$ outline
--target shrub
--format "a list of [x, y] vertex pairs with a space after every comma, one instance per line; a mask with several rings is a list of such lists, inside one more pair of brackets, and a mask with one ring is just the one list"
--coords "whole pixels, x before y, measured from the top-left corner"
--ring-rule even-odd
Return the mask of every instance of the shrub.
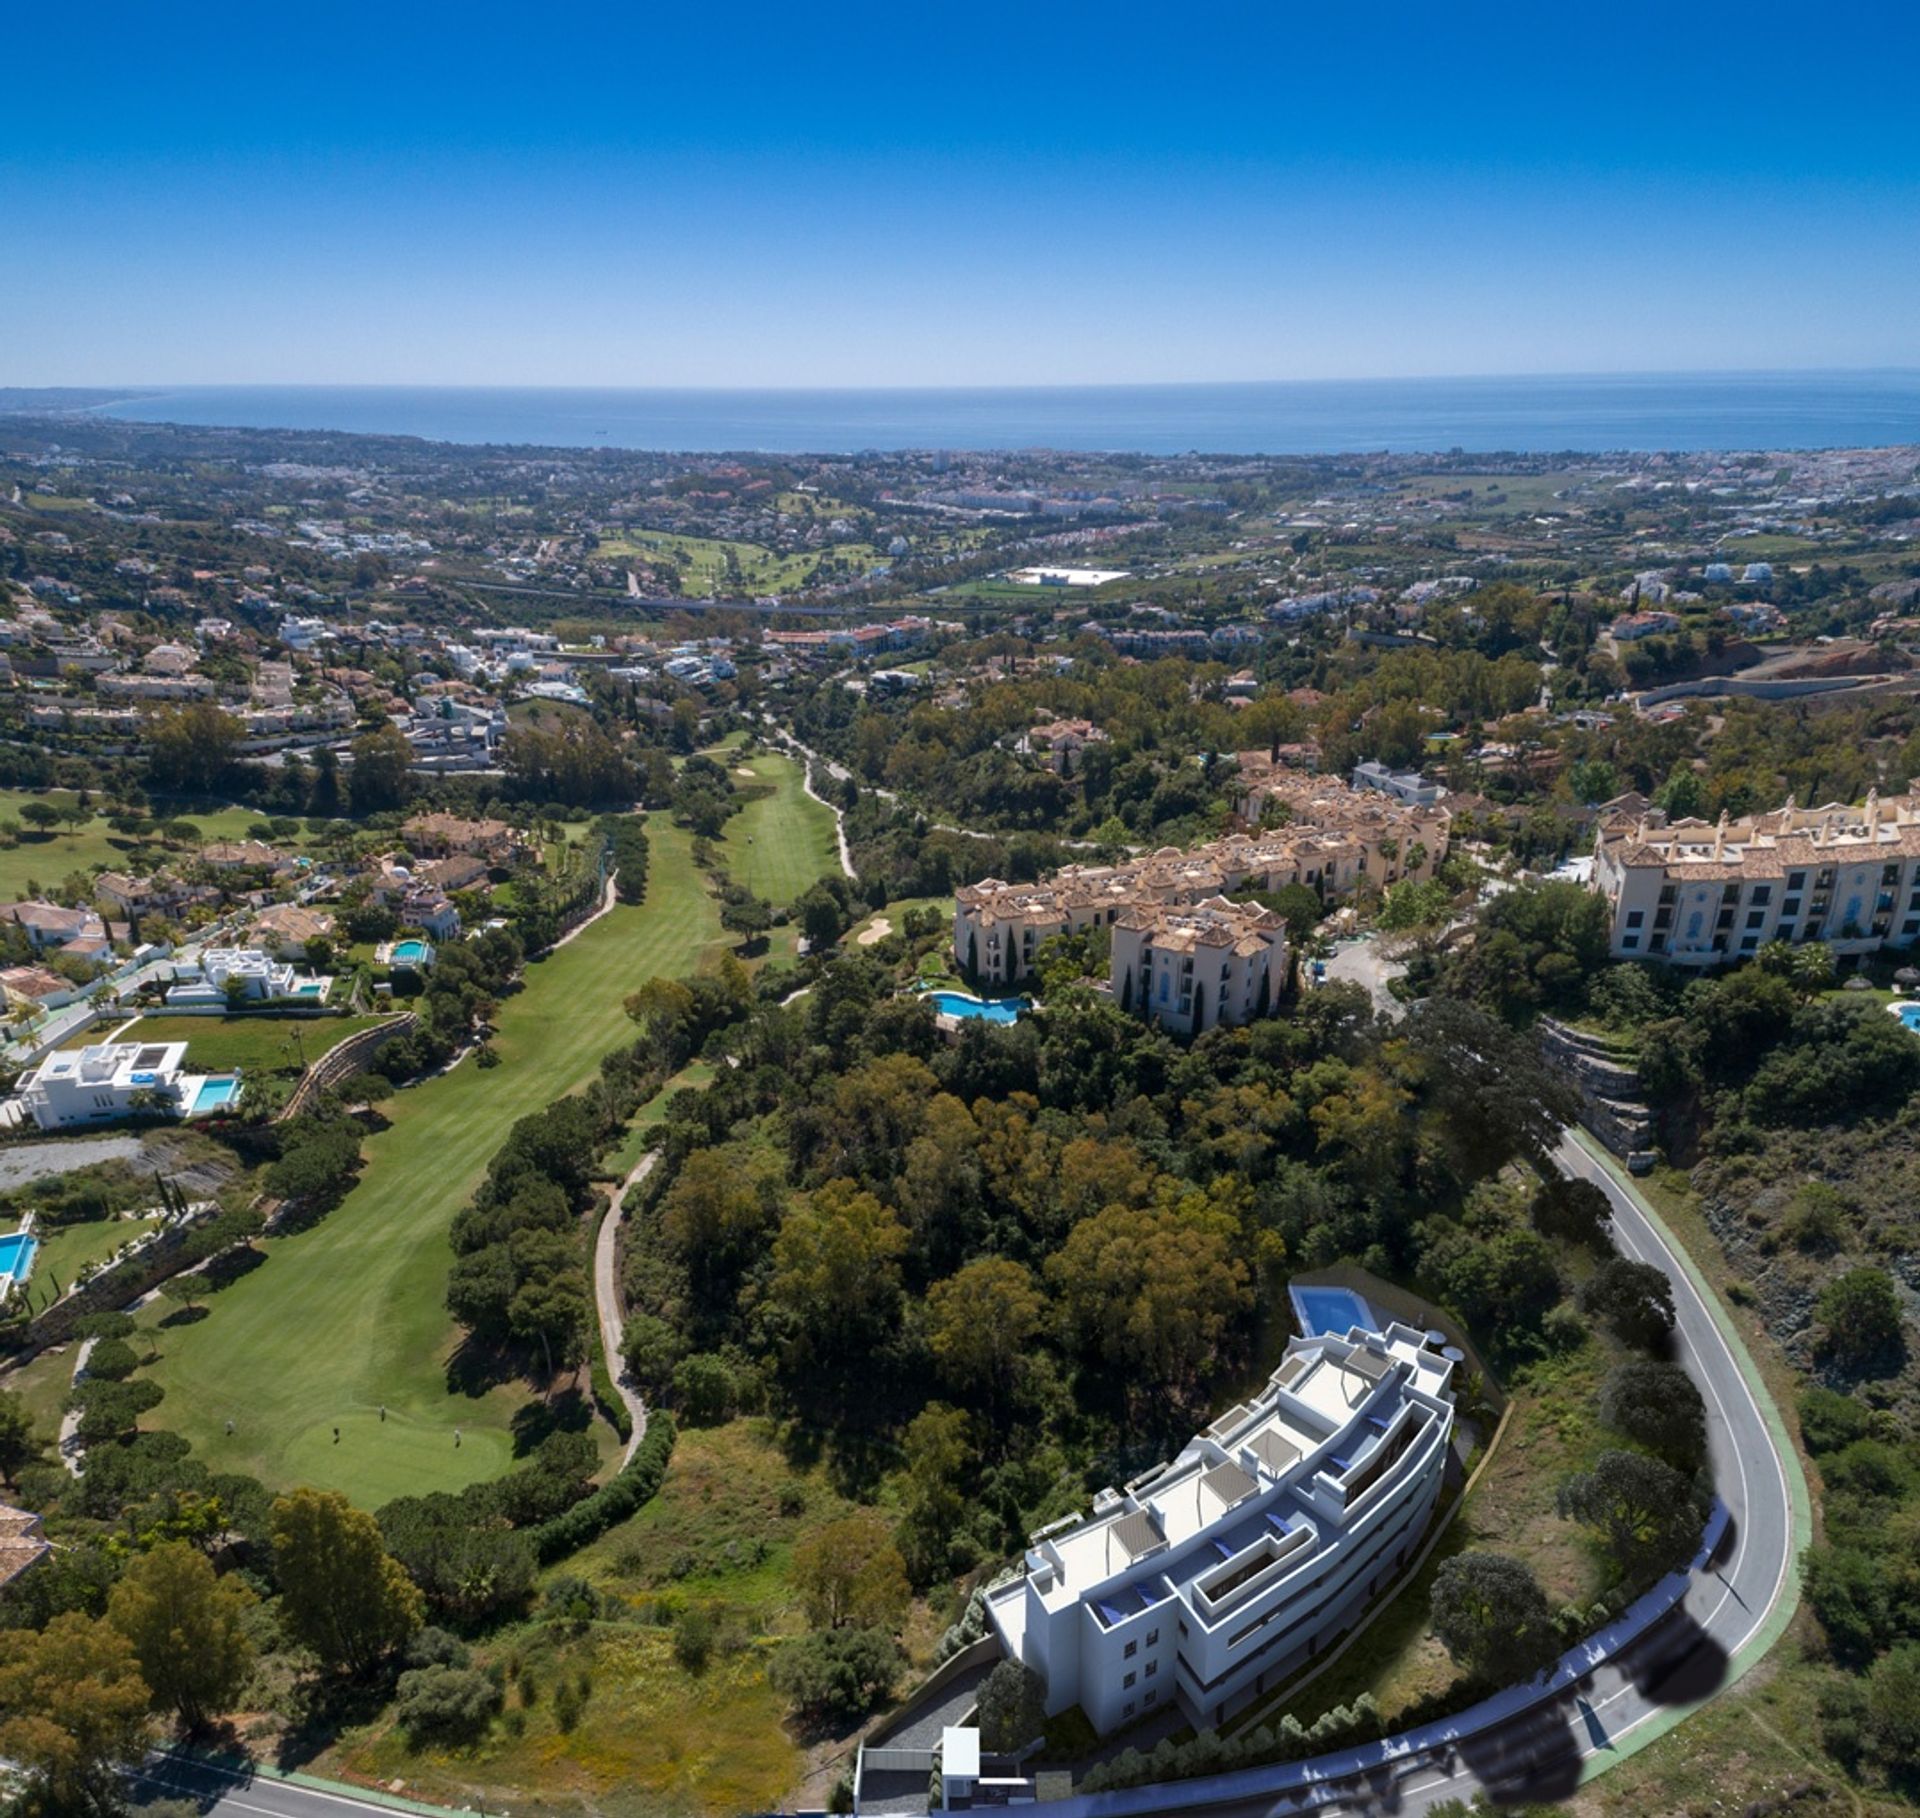
[[905, 1659], [891, 1635], [876, 1629], [844, 1628], [816, 1632], [782, 1647], [770, 1663], [768, 1677], [774, 1688], [788, 1698], [797, 1715], [815, 1723], [832, 1724], [856, 1721], [890, 1694]]
[[535, 1551], [542, 1563], [550, 1563], [570, 1554], [633, 1513], [657, 1494], [673, 1450], [675, 1431], [671, 1416], [657, 1411], [650, 1416], [647, 1433], [631, 1459], [613, 1479], [555, 1519], [533, 1531]]
[[594, 1402], [624, 1444], [632, 1438], [633, 1423], [627, 1404], [618, 1391], [600, 1351], [596, 1347], [591, 1364], [590, 1378]]
[[133, 1348], [124, 1338], [115, 1337], [100, 1340], [96, 1343], [87, 1363], [86, 1373], [88, 1377], [110, 1382], [122, 1381], [138, 1367], [140, 1360]]
[[91, 1314], [75, 1321], [73, 1329], [76, 1337], [83, 1338], [91, 1337], [101, 1339], [129, 1339], [137, 1328], [132, 1316], [119, 1310]]
[[599, 1591], [587, 1580], [571, 1574], [554, 1579], [547, 1588], [543, 1604], [550, 1614], [578, 1624], [590, 1623], [600, 1615], [602, 1602]]
[[1861, 1372], [1889, 1363], [1899, 1355], [1902, 1340], [1900, 1303], [1891, 1277], [1883, 1269], [1858, 1267], [1830, 1281], [1820, 1294], [1816, 1307], [1816, 1320], [1824, 1330], [1824, 1348], [1834, 1360], [1850, 1371]]
[[686, 1671], [696, 1674], [703, 1672], [711, 1653], [714, 1637], [714, 1624], [710, 1613], [701, 1606], [690, 1606], [681, 1612], [675, 1623], [673, 1642], [674, 1657]]
[[1045, 1723], [1044, 1688], [1037, 1675], [1022, 1663], [1011, 1659], [999, 1661], [980, 1688], [978, 1714], [983, 1747], [994, 1752], [1013, 1752], [1040, 1734]]
[[1870, 1661], [1891, 1636], [1892, 1622], [1888, 1578], [1876, 1556], [1858, 1547], [1820, 1547], [1809, 1548], [1804, 1561], [1806, 1596], [1825, 1634], [1832, 1657], [1844, 1665], [1859, 1667]]
[[487, 1674], [446, 1664], [406, 1670], [400, 1677], [394, 1710], [397, 1721], [414, 1744], [430, 1739], [464, 1741], [477, 1738], [500, 1710], [503, 1702], [501, 1691]]
[[407, 1666], [414, 1669], [440, 1666], [464, 1668], [470, 1664], [470, 1650], [464, 1642], [446, 1629], [427, 1625], [417, 1631], [407, 1644], [403, 1657]]
[[1803, 1393], [1799, 1406], [1803, 1437], [1809, 1450], [1816, 1454], [1838, 1450], [1869, 1435], [1874, 1427], [1871, 1411], [1849, 1396], [1827, 1388], [1811, 1387]]

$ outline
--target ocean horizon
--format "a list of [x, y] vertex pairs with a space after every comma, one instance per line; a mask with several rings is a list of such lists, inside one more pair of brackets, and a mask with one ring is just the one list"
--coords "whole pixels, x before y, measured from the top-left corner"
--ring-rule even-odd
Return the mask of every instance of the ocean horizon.
[[875, 389], [718, 389], [225, 385], [134, 388], [93, 411], [128, 421], [408, 436], [454, 444], [619, 449], [684, 453], [843, 454], [908, 450], [1049, 450], [1085, 453], [1275, 455], [1793, 450], [1920, 443], [1920, 368], [1866, 371], [1644, 374], [1034, 387]]

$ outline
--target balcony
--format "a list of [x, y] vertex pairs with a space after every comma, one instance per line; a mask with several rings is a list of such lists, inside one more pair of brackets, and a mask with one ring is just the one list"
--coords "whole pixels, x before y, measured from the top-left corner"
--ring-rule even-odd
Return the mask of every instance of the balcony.
[[1264, 1518], [1272, 1531], [1257, 1543], [1251, 1553], [1232, 1560], [1213, 1578], [1200, 1581], [1195, 1587], [1195, 1611], [1209, 1624], [1232, 1608], [1277, 1583], [1287, 1574], [1280, 1569], [1298, 1561], [1303, 1549], [1310, 1548], [1316, 1537], [1313, 1527], [1299, 1517], [1289, 1517], [1275, 1513]]

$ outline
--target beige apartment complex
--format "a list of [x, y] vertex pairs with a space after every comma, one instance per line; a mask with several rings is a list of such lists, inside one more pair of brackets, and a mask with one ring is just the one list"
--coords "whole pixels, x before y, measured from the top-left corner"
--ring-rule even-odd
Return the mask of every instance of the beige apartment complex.
[[1840, 956], [1911, 945], [1920, 937], [1920, 796], [1882, 797], [1873, 792], [1861, 806], [1793, 807], [1712, 823], [1689, 818], [1669, 823], [1658, 809], [1604, 818], [1597, 833], [1593, 883], [1610, 905], [1612, 956], [1706, 967], [1740, 960], [1772, 941], [1825, 942]]
[[1128, 909], [1112, 924], [1109, 985], [1120, 1007], [1158, 1022], [1180, 1034], [1195, 1035], [1220, 1025], [1238, 1026], [1273, 1013], [1285, 988], [1287, 967], [1285, 924], [1272, 910], [1215, 897], [1189, 907], [1155, 905]]
[[[1068, 866], [1047, 879], [1021, 885], [990, 878], [956, 891], [953, 957], [964, 973], [990, 987], [1011, 988], [1033, 972], [1037, 953], [1050, 937], [1104, 928], [1111, 932], [1110, 986], [1117, 1001], [1188, 1033], [1270, 1012], [1285, 980], [1285, 928], [1272, 912], [1228, 898], [1302, 883], [1329, 899], [1349, 894], [1364, 877], [1379, 885], [1430, 876], [1446, 854], [1449, 816], [1442, 806], [1410, 807], [1332, 780], [1268, 764], [1244, 758], [1236, 809], [1244, 816], [1284, 821], [1258, 832], [1233, 834], [1187, 852], [1169, 847], [1112, 866]], [[1285, 803], [1283, 815], [1266, 807], [1269, 802]]]

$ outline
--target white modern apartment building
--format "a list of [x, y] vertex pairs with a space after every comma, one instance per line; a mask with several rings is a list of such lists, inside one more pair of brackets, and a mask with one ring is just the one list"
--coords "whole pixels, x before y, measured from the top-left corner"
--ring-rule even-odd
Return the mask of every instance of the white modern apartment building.
[[1197, 1035], [1222, 1024], [1236, 1027], [1276, 1011], [1288, 977], [1285, 923], [1271, 910], [1216, 897], [1189, 907], [1149, 906], [1125, 910], [1111, 926], [1109, 985], [1120, 1007], [1184, 1035]]
[[1774, 940], [1827, 943], [1840, 956], [1911, 945], [1920, 939], [1920, 797], [1870, 795], [1863, 806], [1794, 807], [1713, 823], [1688, 818], [1671, 823], [1657, 810], [1602, 819], [1596, 838], [1593, 884], [1610, 906], [1612, 956], [1702, 967], [1738, 961]]
[[1431, 1517], [1445, 1472], [1453, 1417], [1450, 1364], [1418, 1331], [1393, 1323], [1383, 1332], [1296, 1338], [1263, 1394], [1221, 1416], [1169, 1464], [1097, 1497], [1091, 1511], [1036, 1533], [1021, 1576], [988, 1592], [987, 1613], [1006, 1649], [1044, 1679], [1049, 1715], [1078, 1704], [1099, 1733], [1106, 1734], [1175, 1700], [1196, 1726], [1215, 1726], [1248, 1700], [1280, 1684], [1349, 1630], [1366, 1603], [1410, 1560]]
[[145, 1112], [189, 1116], [226, 1107], [237, 1093], [235, 1082], [186, 1072], [187, 1043], [100, 1043], [49, 1055], [19, 1081], [19, 1097], [39, 1128], [49, 1130], [108, 1122]]

